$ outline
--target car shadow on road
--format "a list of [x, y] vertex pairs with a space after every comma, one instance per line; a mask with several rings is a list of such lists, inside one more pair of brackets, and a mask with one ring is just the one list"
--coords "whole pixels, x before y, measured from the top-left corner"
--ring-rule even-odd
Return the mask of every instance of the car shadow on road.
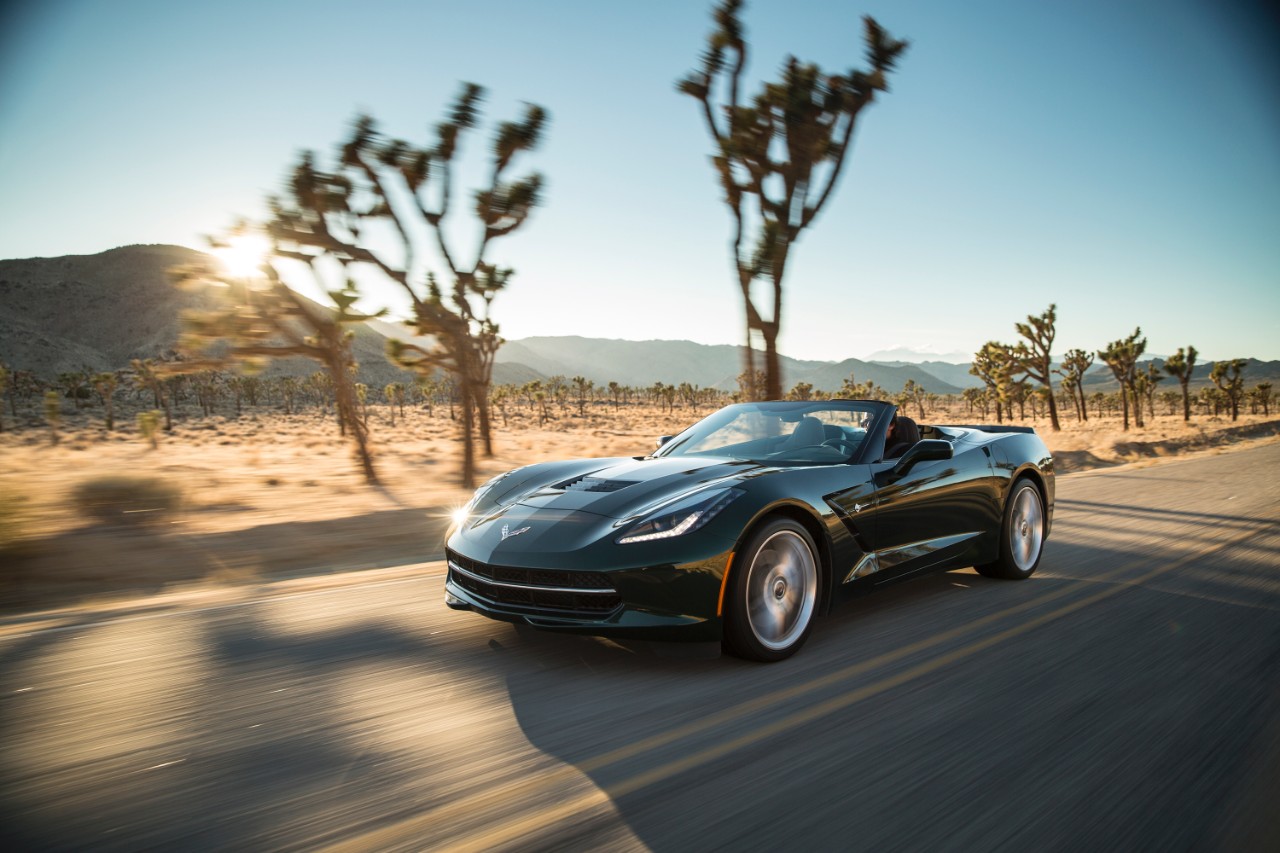
[[179, 524], [153, 525], [89, 524], [64, 534], [27, 543], [22, 553], [14, 557], [0, 581], [0, 610], [12, 612], [76, 604], [106, 595], [154, 593], [176, 584], [253, 582], [420, 562], [440, 557], [447, 520], [442, 512], [433, 514], [417, 509], [395, 509], [338, 519], [276, 522], [225, 532], [198, 532]]
[[[505, 675], [512, 707], [528, 742], [581, 771], [608, 798], [616, 815], [645, 847], [656, 850], [697, 848], [756, 849], [848, 849], [856, 831], [856, 849], [936, 848], [964, 833], [989, 840], [1008, 837], [1010, 817], [999, 809], [974, 809], [961, 792], [981, 791], [992, 743], [979, 737], [955, 741], [936, 732], [943, 718], [928, 710], [953, 705], [975, 714], [993, 738], [1009, 727], [1001, 715], [1010, 701], [1035, 706], [1036, 696], [987, 696], [987, 682], [950, 674], [985, 672], [984, 662], [1003, 648], [1046, 684], [1062, 658], [1036, 659], [1056, 646], [1047, 639], [1077, 623], [1070, 606], [1099, 592], [1095, 578], [1054, 573], [1024, 582], [990, 580], [968, 570], [936, 574], [851, 601], [821, 621], [805, 649], [786, 663], [762, 666], [729, 659], [691, 665], [658, 664], [603, 647], [584, 657], [580, 640], [512, 640], [522, 665]], [[1128, 574], [1110, 579], [1118, 595], [1136, 595], [1141, 608], [1183, 624], [1193, 617], [1216, 625], [1225, 613], [1247, 614], [1258, 637], [1265, 617], [1241, 590], [1264, 575], [1254, 557], [1223, 554], [1214, 559], [1209, 595], [1190, 590], [1170, 599], [1176, 576], [1134, 587]], [[1074, 778], [1068, 806], [1044, 805], [1020, 818], [1035, 843], [1126, 836], [1135, 812], [1125, 809], [1092, 816], [1090, 824], [1073, 823], [1072, 810], [1089, 801], [1092, 782]], [[1213, 798], [1179, 816], [1186, 838], [1217, 838], [1233, 805], [1227, 798]], [[1092, 547], [1090, 565], [1150, 567], [1148, 552]], [[894, 744], [859, 741], [858, 730], [897, 719]], [[1182, 647], [1148, 641], [1173, 671], [1185, 665]], [[885, 784], [886, 777], [905, 774], [920, 800], [902, 809], [903, 792]], [[1013, 640], [999, 637], [1059, 608], [1065, 613]], [[893, 659], [904, 647], [955, 630], [955, 639]], [[1250, 733], [1269, 717], [1259, 706], [1235, 714]], [[1125, 773], [1117, 758], [1104, 752], [1092, 757], [1103, 773]], [[1201, 749], [1226, 775], [1245, 752], [1224, 756]], [[1143, 799], [1145, 813], [1159, 812], [1159, 789], [1126, 795]], [[961, 693], [930, 694], [935, 685], [948, 681], [965, 685]], [[843, 739], [876, 760], [831, 750]], [[996, 681], [1015, 692], [1024, 681], [1013, 672]], [[1253, 697], [1256, 677], [1247, 674], [1236, 688]], [[1150, 829], [1173, 844], [1179, 833], [1157, 828]], [[571, 834], [556, 839], [556, 844], [590, 843]], [[941, 739], [947, 744], [943, 753], [922, 746]], [[1177, 736], [1195, 743], [1190, 722]], [[1280, 587], [1268, 599], [1280, 609]]]

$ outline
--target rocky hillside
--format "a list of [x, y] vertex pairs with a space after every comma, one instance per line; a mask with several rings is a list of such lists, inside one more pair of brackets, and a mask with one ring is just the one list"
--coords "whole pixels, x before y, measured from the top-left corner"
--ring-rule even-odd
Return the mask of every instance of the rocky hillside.
[[30, 370], [45, 377], [86, 367], [97, 372], [127, 366], [130, 359], [156, 357], [171, 351], [177, 339], [179, 311], [200, 305], [199, 297], [178, 291], [168, 281], [166, 269], [190, 261], [199, 253], [177, 246], [153, 245], [121, 247], [97, 255], [0, 261], [0, 359], [12, 368]]
[[[15, 370], [28, 370], [48, 380], [60, 373], [87, 369], [94, 372], [127, 368], [132, 359], [159, 358], [174, 354], [181, 327], [181, 311], [206, 307], [201, 296], [175, 288], [169, 279], [169, 269], [198, 260], [202, 253], [183, 247], [164, 245], [137, 245], [118, 248], [94, 255], [0, 261], [0, 362]], [[373, 328], [355, 327], [354, 354], [361, 370], [361, 380], [374, 386], [412, 378], [385, 359], [386, 336]], [[301, 357], [277, 360], [267, 371], [269, 375], [309, 375], [319, 368], [313, 361]], [[525, 381], [535, 375], [526, 369], [495, 372], [496, 381]]]

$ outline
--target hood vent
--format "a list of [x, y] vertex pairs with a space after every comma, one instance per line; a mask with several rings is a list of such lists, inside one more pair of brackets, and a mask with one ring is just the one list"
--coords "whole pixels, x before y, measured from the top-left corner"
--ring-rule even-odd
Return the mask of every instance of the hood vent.
[[614, 492], [635, 484], [639, 481], [611, 480], [589, 476], [585, 476], [562, 484], [558, 487], [567, 491], [602, 492]]

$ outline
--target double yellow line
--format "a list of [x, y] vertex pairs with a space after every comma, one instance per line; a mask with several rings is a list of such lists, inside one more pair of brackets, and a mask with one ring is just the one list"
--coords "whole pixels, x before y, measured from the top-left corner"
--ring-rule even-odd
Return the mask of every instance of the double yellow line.
[[582, 776], [709, 731], [782, 702], [798, 698], [950, 642], [1019, 613], [1043, 607], [1077, 591], [1074, 584], [855, 664], [849, 665], [814, 679], [775, 691], [574, 764], [562, 766], [534, 777], [514, 781], [455, 801], [412, 818], [334, 844], [330, 850], [384, 849], [400, 845], [455, 851], [490, 850], [528, 838], [531, 833], [577, 815], [768, 738], [802, 726], [965, 659], [1129, 589], [1241, 544], [1260, 533], [1254, 529], [1156, 568], [1126, 582], [1120, 576], [1141, 567], [1149, 558], [1133, 562], [1089, 580], [1109, 585], [1099, 591], [913, 666], [801, 709], [733, 738], [692, 752], [550, 808], [522, 816], [517, 815], [459, 840], [440, 839], [438, 831], [471, 815], [492, 814], [491, 809], [504, 808], [555, 787], [575, 784]]

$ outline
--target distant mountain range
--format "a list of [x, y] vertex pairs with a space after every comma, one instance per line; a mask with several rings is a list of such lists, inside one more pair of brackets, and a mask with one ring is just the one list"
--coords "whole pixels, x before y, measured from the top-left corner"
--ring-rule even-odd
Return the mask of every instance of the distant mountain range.
[[863, 357], [865, 361], [888, 364], [901, 363], [921, 364], [926, 363], [946, 363], [955, 364], [969, 362], [973, 353], [955, 352], [941, 353], [917, 350], [907, 347], [895, 347], [890, 349], [876, 351]]
[[[201, 298], [171, 286], [168, 269], [198, 259], [202, 254], [183, 247], [137, 244], [92, 255], [0, 261], [0, 361], [12, 369], [30, 370], [46, 378], [83, 368], [98, 371], [127, 368], [131, 359], [162, 357], [173, 352], [180, 330], [183, 309], [203, 307]], [[602, 386], [612, 381], [635, 387], [685, 383], [734, 391], [743, 363], [743, 347], [666, 340], [638, 341], [560, 336], [527, 338], [506, 342], [497, 355], [493, 381], [500, 384], [521, 384], [538, 378], [583, 376]], [[822, 391], [837, 391], [851, 374], [859, 382], [872, 381], [888, 390], [898, 390], [909, 378], [933, 393], [952, 394], [981, 385], [963, 354], [945, 354], [957, 361], [898, 347], [873, 354], [895, 358], [846, 359], [837, 363], [781, 358], [785, 389], [803, 381]], [[377, 385], [409, 378], [384, 358], [387, 337], [411, 339], [414, 331], [395, 323], [375, 319], [357, 328], [354, 346], [363, 381]], [[1245, 373], [1247, 384], [1280, 378], [1280, 363], [1250, 360]], [[1086, 378], [1086, 392], [1115, 390], [1117, 384], [1106, 366], [1095, 365]], [[299, 375], [314, 372], [318, 367], [305, 358], [280, 359], [268, 372]], [[1206, 363], [1195, 368], [1195, 385], [1207, 384], [1210, 365]], [[1161, 387], [1176, 388], [1176, 381], [1169, 379]]]
[[[743, 347], [727, 345], [706, 345], [680, 340], [629, 341], [563, 336], [559, 337], [532, 337], [508, 342], [497, 354], [498, 363], [519, 363], [546, 375], [583, 376], [597, 383], [613, 381], [632, 386], [648, 386], [658, 382], [669, 384], [688, 382], [695, 385], [730, 390], [737, 389], [737, 376], [743, 371]], [[915, 365], [884, 365], [851, 358], [840, 362], [806, 361], [782, 356], [781, 361], [786, 387], [805, 381], [821, 391], [837, 391], [851, 374], [860, 382], [873, 381], [885, 388], [899, 389], [908, 378], [938, 394], [958, 393], [958, 387]]]

